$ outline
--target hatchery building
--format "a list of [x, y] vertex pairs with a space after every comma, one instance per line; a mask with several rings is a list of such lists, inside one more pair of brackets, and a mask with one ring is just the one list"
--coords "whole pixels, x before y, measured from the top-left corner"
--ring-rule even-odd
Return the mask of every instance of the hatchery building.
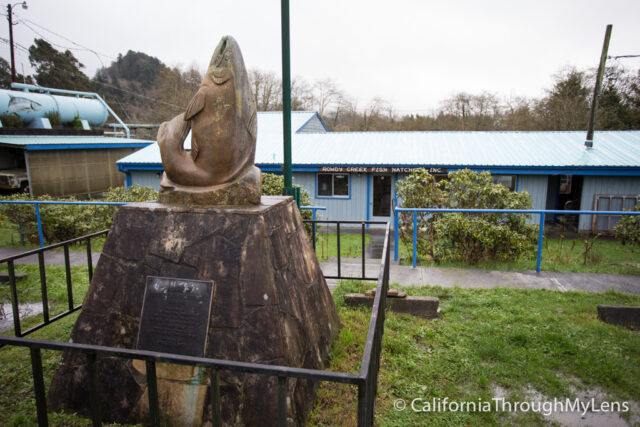
[[[489, 171], [496, 181], [515, 191], [526, 191], [532, 196], [534, 209], [628, 210], [637, 204], [640, 189], [640, 131], [599, 131], [595, 133], [593, 149], [584, 146], [585, 132], [452, 132], [446, 131], [424, 132], [329, 132], [321, 117], [316, 112], [292, 112], [292, 157], [294, 183], [302, 186], [310, 193], [313, 205], [327, 207], [323, 218], [346, 220], [392, 220], [395, 184], [416, 168], [427, 168], [431, 174], [445, 176], [449, 172], [465, 168], [477, 171]], [[283, 160], [282, 112], [260, 112], [258, 116], [258, 135], [255, 164], [264, 172], [280, 173]], [[153, 144], [117, 161], [118, 170], [125, 174], [127, 186], [135, 184], [159, 188], [162, 166], [157, 144]], [[581, 231], [602, 231], [611, 229], [617, 220], [603, 215], [594, 218], [581, 214], [578, 226]]]

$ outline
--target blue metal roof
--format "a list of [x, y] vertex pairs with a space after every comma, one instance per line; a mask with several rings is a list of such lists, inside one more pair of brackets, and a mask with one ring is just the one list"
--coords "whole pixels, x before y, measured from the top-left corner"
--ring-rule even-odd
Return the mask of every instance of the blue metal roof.
[[[294, 167], [323, 166], [363, 166], [412, 167], [421, 166], [457, 168], [544, 169], [601, 169], [640, 168], [640, 131], [596, 131], [594, 138], [594, 145], [591, 150], [584, 147], [586, 131], [546, 132], [442, 132], [342, 132], [308, 133], [298, 132], [293, 134], [292, 153]], [[267, 167], [283, 164], [282, 135], [282, 117], [280, 112], [259, 114], [258, 139], [256, 153], [256, 164]], [[121, 159], [118, 163], [124, 169], [126, 164], [161, 163], [158, 147], [155, 144]], [[293, 114], [294, 121], [298, 114]]]

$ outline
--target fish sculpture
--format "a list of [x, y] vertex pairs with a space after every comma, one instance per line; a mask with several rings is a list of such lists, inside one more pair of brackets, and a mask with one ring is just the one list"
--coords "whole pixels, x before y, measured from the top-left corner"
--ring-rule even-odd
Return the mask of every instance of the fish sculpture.
[[[161, 125], [157, 138], [164, 169], [159, 196], [159, 202], [177, 204], [239, 205], [260, 203], [261, 181], [260, 170], [254, 166], [257, 130], [257, 114], [240, 48], [232, 37], [224, 36], [217, 46], [201, 85], [189, 103], [184, 113]], [[191, 151], [184, 150], [184, 140], [191, 129]]]

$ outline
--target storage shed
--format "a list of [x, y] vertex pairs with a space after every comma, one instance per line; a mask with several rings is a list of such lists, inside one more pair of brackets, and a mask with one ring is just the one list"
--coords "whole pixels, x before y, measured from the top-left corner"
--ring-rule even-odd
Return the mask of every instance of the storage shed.
[[[395, 184], [414, 169], [424, 167], [437, 176], [465, 168], [477, 171], [490, 171], [496, 181], [515, 191], [526, 191], [532, 195], [534, 209], [618, 210], [631, 208], [636, 204], [640, 188], [640, 131], [599, 131], [595, 133], [593, 149], [584, 146], [585, 132], [328, 132], [320, 116], [313, 112], [293, 112], [292, 117], [293, 181], [309, 190], [313, 204], [327, 207], [325, 218], [348, 220], [391, 220]], [[258, 133], [256, 164], [263, 172], [280, 173], [283, 160], [281, 112], [258, 113]], [[150, 185], [158, 189], [162, 167], [157, 143], [117, 161], [118, 169], [126, 174], [128, 184]], [[579, 219], [579, 230], [601, 231], [610, 229], [618, 219], [599, 215], [595, 222], [586, 214]]]
[[54, 196], [87, 195], [103, 192], [109, 188], [122, 185], [124, 181], [123, 176], [118, 171], [115, 163], [117, 159], [121, 158], [153, 143], [153, 141], [94, 135], [8, 135], [0, 134], [0, 170], [26, 170], [29, 191], [34, 197], [46, 194]]

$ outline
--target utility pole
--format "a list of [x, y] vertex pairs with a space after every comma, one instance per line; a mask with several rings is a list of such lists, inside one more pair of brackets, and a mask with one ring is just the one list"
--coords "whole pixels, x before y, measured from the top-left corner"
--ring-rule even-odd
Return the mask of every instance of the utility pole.
[[598, 101], [599, 94], [601, 87], [603, 74], [605, 69], [607, 54], [612, 28], [612, 24], [607, 25], [607, 26], [600, 60], [592, 102], [587, 134], [585, 144], [587, 148], [593, 148], [593, 138]]
[[13, 33], [12, 10], [12, 5], [7, 3], [7, 17], [9, 24], [10, 45], [10, 49], [11, 69], [12, 82], [16, 81], [15, 63], [14, 56], [14, 50]]
[[22, 2], [11, 5], [11, 3], [7, 4], [7, 17], [9, 25], [10, 45], [11, 68], [12, 82], [15, 82], [16, 80], [15, 62], [14, 55], [13, 26], [12, 15], [13, 11], [12, 8], [18, 4], [21, 4], [23, 9], [28, 9], [26, 1]]
[[462, 101], [462, 131], [465, 131], [465, 125], [464, 121], [465, 113], [465, 105], [469, 105], [469, 99], [465, 98], [463, 98]]

